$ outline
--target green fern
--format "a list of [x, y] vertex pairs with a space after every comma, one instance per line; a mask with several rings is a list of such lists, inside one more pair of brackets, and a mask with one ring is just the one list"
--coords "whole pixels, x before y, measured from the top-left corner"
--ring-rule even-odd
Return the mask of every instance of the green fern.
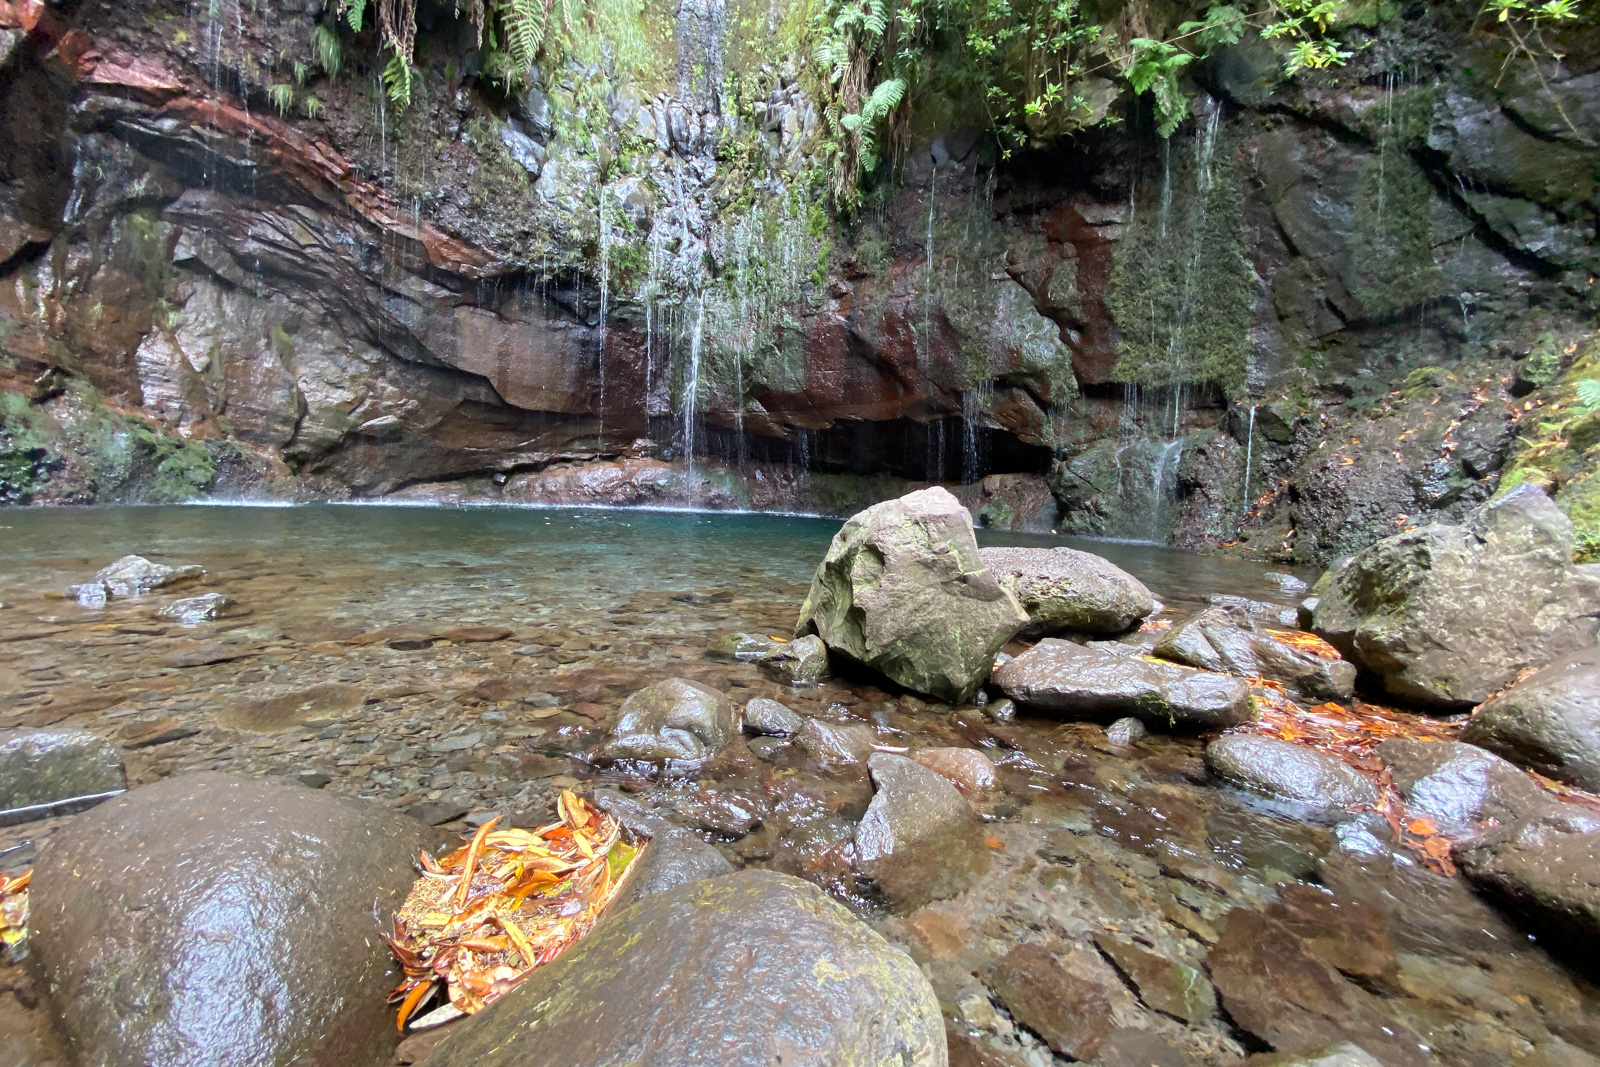
[[413, 70], [409, 58], [395, 51], [381, 74], [388, 98], [399, 108], [404, 109], [411, 103]]
[[364, 14], [368, 0], [339, 0], [339, 12], [344, 15], [351, 30], [358, 33], [361, 31], [364, 19]]
[[267, 95], [269, 102], [280, 116], [286, 116], [288, 112], [293, 106], [295, 98], [295, 89], [292, 84], [284, 83], [277, 83], [268, 86]]
[[308, 94], [302, 103], [303, 109], [308, 119], [317, 120], [323, 118], [326, 112], [326, 107], [318, 97]]
[[319, 24], [312, 30], [311, 41], [317, 62], [330, 78], [336, 78], [342, 68], [342, 46], [336, 31], [325, 25]]
[[1577, 382], [1575, 387], [1578, 404], [1590, 412], [1600, 410], [1600, 379], [1582, 379]]
[[515, 62], [526, 68], [531, 67], [536, 61], [545, 39], [549, 11], [540, 0], [499, 0], [497, 11], [503, 31], [506, 51]]

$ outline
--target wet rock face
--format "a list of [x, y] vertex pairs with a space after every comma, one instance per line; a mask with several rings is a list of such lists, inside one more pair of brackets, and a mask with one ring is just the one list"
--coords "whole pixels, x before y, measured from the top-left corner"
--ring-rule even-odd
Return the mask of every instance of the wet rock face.
[[1454, 856], [1467, 877], [1547, 933], [1552, 951], [1591, 962], [1600, 944], [1600, 816], [1573, 805], [1557, 805], [1456, 848]]
[[1276, 739], [1235, 733], [1219, 738], [1206, 747], [1206, 760], [1212, 770], [1231, 781], [1265, 794], [1331, 810], [1376, 803], [1379, 797], [1378, 789], [1368, 778], [1342, 761], [1304, 746]]
[[1488, 819], [1503, 825], [1557, 802], [1516, 766], [1475, 745], [1445, 741], [1435, 742], [1392, 740], [1378, 744], [1376, 752], [1390, 770], [1392, 779], [1411, 812], [1432, 818], [1443, 833], [1459, 837], [1474, 836]]
[[634, 693], [624, 703], [611, 737], [600, 751], [605, 758], [619, 760], [701, 762], [715, 754], [733, 738], [739, 729], [736, 709], [722, 694], [685, 679], [668, 679]]
[[34, 873], [33, 941], [54, 1019], [81, 1063], [104, 1067], [278, 1067], [307, 1062], [383, 1065], [398, 1038], [383, 1000], [396, 979], [371, 917], [397, 909], [413, 881], [416, 852], [436, 842], [431, 831], [378, 805], [280, 783], [206, 773], [171, 778], [129, 793], [79, 817], [51, 838]]
[[981, 794], [994, 788], [996, 781], [994, 764], [983, 753], [975, 749], [955, 747], [920, 749], [913, 753], [911, 758], [952, 783], [965, 795]]
[[1249, 720], [1249, 690], [1244, 680], [1167, 664], [1156, 663], [1104, 649], [1082, 646], [1058, 639], [1046, 639], [1001, 666], [994, 674], [994, 682], [1017, 703], [1063, 718], [1110, 718], [1130, 714], [1152, 724], [1211, 726], [1234, 725]]
[[1042, 549], [1020, 548], [985, 548], [979, 551], [983, 561], [1029, 615], [1021, 633], [1025, 636], [1040, 636], [1068, 631], [1102, 634], [1123, 633], [1154, 610], [1154, 597], [1137, 579], [1099, 556], [1066, 547]]
[[766, 698], [754, 698], [745, 705], [743, 719], [746, 732], [777, 737], [789, 737], [799, 732], [806, 720], [780, 702]]
[[66, 728], [52, 729], [24, 729], [0, 731], [0, 810], [41, 805], [125, 788], [126, 782], [122, 760], [114, 746], [88, 731]]
[[876, 745], [876, 735], [870, 727], [857, 724], [834, 724], [812, 718], [806, 719], [794, 737], [794, 743], [820, 764], [852, 764], [866, 761]]
[[796, 685], [812, 685], [825, 680], [831, 675], [827, 650], [822, 640], [815, 635], [807, 635], [788, 642], [781, 643], [755, 660], [762, 671], [782, 681]]
[[1474, 714], [1461, 734], [1463, 740], [1487, 748], [1517, 763], [1591, 791], [1600, 791], [1600, 650], [1590, 649], [1559, 661], [1520, 682], [1483, 704]]
[[933, 991], [911, 959], [809, 883], [773, 872], [750, 870], [669, 890], [609, 916], [591, 935], [461, 1027], [424, 1061], [425, 1067], [508, 1067], [529, 1063], [710, 1065], [777, 1062], [812, 1065], [897, 1063], [913, 1067], [942, 1067], [946, 1062], [944, 1027]]
[[1110, 1001], [1105, 990], [1097, 984], [1069, 973], [1047, 949], [1037, 945], [1020, 945], [1003, 957], [987, 982], [1017, 1021], [1040, 1034], [1054, 1051], [1075, 1060], [1093, 1060], [1113, 1026]]
[[1479, 703], [1527, 666], [1540, 666], [1594, 644], [1600, 621], [1600, 579], [1572, 563], [1572, 524], [1538, 486], [1524, 484], [1471, 514], [1462, 526], [1433, 525], [1389, 538], [1358, 553], [1332, 577], [1313, 614], [1315, 630], [1363, 669], [1374, 673], [1395, 697], [1437, 707], [1459, 707]]
[[951, 782], [918, 762], [890, 753], [874, 753], [868, 764], [877, 791], [855, 832], [856, 864], [899, 909], [911, 910], [934, 900], [951, 897], [975, 883], [988, 867], [988, 855], [983, 851], [980, 826], [966, 801]]
[[89, 583], [73, 586], [69, 593], [81, 604], [92, 606], [97, 598], [101, 604], [108, 597], [134, 597], [146, 595], [158, 589], [171, 587], [204, 577], [205, 571], [197, 565], [182, 565], [175, 567], [156, 563], [136, 555], [128, 555], [117, 560], [98, 571]]
[[997, 651], [1028, 621], [1025, 613], [982, 562], [966, 509], [947, 491], [935, 487], [875, 506], [851, 518], [837, 534], [815, 576], [800, 615], [799, 634], [816, 633], [829, 649], [877, 670], [906, 687], [955, 704], [969, 699], [988, 674]]
[[1265, 678], [1282, 682], [1295, 695], [1311, 701], [1346, 700], [1353, 694], [1356, 677], [1356, 666], [1342, 659], [1328, 660], [1289, 646], [1262, 631], [1247, 612], [1225, 606], [1210, 609], [1170, 630], [1154, 645], [1153, 654], [1185, 665], [1244, 676]]

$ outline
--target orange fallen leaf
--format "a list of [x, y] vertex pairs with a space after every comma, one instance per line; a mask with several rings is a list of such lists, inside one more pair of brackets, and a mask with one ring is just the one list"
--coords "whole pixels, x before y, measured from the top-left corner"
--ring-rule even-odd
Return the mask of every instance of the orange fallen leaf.
[[1000, 838], [993, 836], [989, 836], [984, 839], [984, 845], [989, 848], [995, 850], [1003, 850], [1004, 846], [1004, 842]]
[[1416, 818], [1407, 823], [1406, 827], [1409, 832], [1424, 837], [1439, 834], [1437, 826], [1430, 818]]

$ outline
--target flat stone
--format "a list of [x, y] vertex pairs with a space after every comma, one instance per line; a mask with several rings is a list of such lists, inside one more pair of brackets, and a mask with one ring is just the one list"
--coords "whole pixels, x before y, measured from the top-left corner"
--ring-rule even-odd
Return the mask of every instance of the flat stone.
[[1136, 718], [1130, 717], [1125, 717], [1117, 720], [1107, 727], [1106, 733], [1107, 741], [1114, 745], [1125, 747], [1131, 746], [1144, 738], [1148, 732], [1143, 722]]
[[174, 618], [181, 626], [192, 627], [204, 621], [216, 620], [237, 611], [237, 604], [231, 598], [219, 593], [207, 593], [180, 599], [158, 609], [157, 614], [162, 617]]
[[93, 582], [102, 585], [109, 597], [135, 597], [145, 595], [159, 588], [167, 588], [205, 577], [205, 571], [197, 565], [170, 566], [156, 563], [138, 555], [127, 555], [96, 571]]
[[832, 677], [827, 648], [821, 639], [814, 634], [795, 638], [791, 641], [779, 643], [770, 651], [756, 658], [755, 663], [766, 674], [791, 685], [815, 685]]
[[68, 728], [0, 730], [0, 810], [38, 806], [122, 789], [127, 786], [123, 765], [115, 746], [88, 731]]
[[489, 643], [509, 639], [513, 634], [513, 630], [504, 627], [481, 625], [456, 627], [442, 632], [438, 636], [454, 643]]
[[1040, 1035], [1055, 1052], [1075, 1060], [1094, 1060], [1102, 1042], [1113, 1030], [1111, 1004], [1103, 987], [1067, 972], [1049, 951], [1037, 945], [1027, 944], [1014, 947], [1002, 958], [987, 982], [1017, 1021]]
[[470, 811], [470, 805], [462, 802], [443, 799], [438, 801], [427, 801], [407, 808], [404, 814], [429, 826], [438, 826], [458, 820]]
[[779, 737], [789, 737], [799, 732], [805, 721], [802, 717], [780, 702], [766, 698], [754, 698], [746, 703], [743, 713], [743, 724], [746, 731], [757, 734]]
[[1101, 718], [1133, 714], [1146, 722], [1221, 726], [1234, 725], [1249, 720], [1249, 689], [1244, 680], [1047, 638], [995, 670], [994, 681], [1015, 702], [1035, 710], [1063, 717]]
[[1292, 742], [1246, 734], [1232, 734], [1214, 740], [1206, 748], [1206, 761], [1213, 771], [1238, 784], [1268, 795], [1329, 810], [1334, 810], [1378, 803], [1379, 791], [1370, 779], [1343, 761]]
[[996, 776], [993, 762], [979, 750], [967, 748], [946, 747], [942, 748], [919, 749], [911, 754], [911, 758], [952, 783], [964, 794], [969, 796], [985, 793], [995, 788]]
[[1152, 612], [1156, 602], [1144, 584], [1100, 556], [1066, 547], [1040, 548], [981, 548], [980, 557], [1024, 609], [1029, 617], [1021, 632], [1025, 636], [1040, 636], [1068, 631], [1102, 634], [1124, 633]]
[[794, 738], [794, 744], [821, 764], [850, 764], [864, 762], [873, 753], [877, 740], [875, 732], [869, 727], [857, 724], [839, 725], [812, 718], [806, 719]]
[[1600, 950], [1600, 815], [1573, 804], [1557, 804], [1532, 817], [1501, 828], [1456, 848], [1454, 855], [1466, 876], [1505, 908], [1531, 922], [1547, 936], [1541, 939], [1552, 952], [1590, 962]]
[[595, 930], [552, 963], [536, 970], [486, 1011], [465, 1021], [426, 1061], [427, 1067], [518, 1067], [529, 1063], [705, 1065], [775, 1063], [802, 1065], [869, 1064], [940, 1067], [947, 1062], [943, 1020], [933, 990], [911, 959], [808, 882], [774, 872], [747, 870], [658, 892], [626, 908], [610, 907]]
[[913, 760], [887, 753], [873, 753], [867, 764], [877, 791], [855, 832], [856, 865], [898, 909], [909, 911], [935, 900], [954, 896], [973, 885], [989, 867], [989, 856], [982, 846], [980, 825], [966, 801], [949, 781]]
[[1248, 613], [1231, 606], [1211, 608], [1167, 631], [1154, 646], [1151, 654], [1192, 667], [1281, 682], [1293, 695], [1314, 702], [1348, 700], [1354, 692], [1357, 673], [1354, 665], [1340, 658], [1329, 659], [1297, 648], [1278, 640], [1257, 625]]
[[1199, 968], [1157, 954], [1124, 938], [1103, 933], [1095, 936], [1095, 944], [1129, 980], [1141, 1000], [1150, 1007], [1191, 1025], [1209, 1018], [1216, 1008], [1215, 991]]

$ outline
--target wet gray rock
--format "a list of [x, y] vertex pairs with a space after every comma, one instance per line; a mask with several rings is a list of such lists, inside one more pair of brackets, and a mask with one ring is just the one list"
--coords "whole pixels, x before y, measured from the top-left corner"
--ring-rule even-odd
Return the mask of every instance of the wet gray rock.
[[997, 652], [1027, 621], [1026, 614], [982, 561], [972, 529], [971, 515], [949, 491], [935, 487], [873, 506], [845, 522], [817, 570], [800, 613], [797, 636], [816, 633], [829, 649], [879, 671], [903, 686], [951, 703], [966, 702], [987, 677]]
[[1298, 619], [1298, 609], [1295, 607], [1238, 596], [1222, 594], [1209, 596], [1208, 601], [1212, 607], [1238, 610], [1261, 622], [1277, 626], [1292, 627], [1296, 626]]
[[933, 900], [950, 898], [973, 885], [988, 868], [989, 856], [981, 844], [981, 830], [974, 813], [954, 785], [930, 769], [908, 758], [888, 753], [875, 753], [869, 759], [869, 770], [877, 790], [854, 834], [857, 867], [875, 882], [881, 892], [900, 909], [908, 912]]
[[1237, 675], [1281, 681], [1292, 694], [1311, 701], [1347, 700], [1353, 695], [1357, 672], [1354, 665], [1342, 659], [1329, 660], [1284, 644], [1259, 628], [1249, 614], [1233, 606], [1211, 608], [1170, 630], [1154, 646], [1152, 654], [1184, 665]]
[[277, 1067], [310, 1062], [376, 1066], [387, 1062], [398, 1036], [384, 998], [397, 979], [382, 941], [375, 936], [374, 915], [392, 915], [413, 883], [416, 853], [437, 843], [434, 832], [381, 806], [272, 780], [204, 773], [170, 778], [125, 794], [78, 817], [51, 837], [36, 868], [32, 888], [33, 943], [53, 1017], [83, 1063], [106, 1067]]
[[1538, 486], [1526, 483], [1472, 512], [1462, 526], [1431, 525], [1388, 538], [1356, 554], [1330, 578], [1314, 612], [1314, 629], [1360, 667], [1376, 675], [1393, 696], [1433, 706], [1454, 708], [1478, 704], [1528, 666], [1539, 666], [1594, 645], [1600, 621], [1600, 577], [1572, 564], [1573, 524]]
[[1593, 961], [1593, 953], [1600, 949], [1600, 815], [1571, 804], [1558, 804], [1526, 819], [1494, 831], [1455, 849], [1454, 857], [1466, 876], [1510, 911], [1525, 918], [1548, 934], [1551, 951]]
[[1076, 1060], [1092, 1060], [1113, 1027], [1111, 1004], [1105, 990], [1097, 984], [1067, 971], [1049, 951], [1038, 945], [1027, 944], [1012, 948], [996, 967], [987, 982], [1017, 1021], [1040, 1035], [1055, 1052]]
[[1487, 819], [1504, 825], [1557, 801], [1537, 785], [1520, 768], [1481, 748], [1460, 742], [1391, 740], [1378, 744], [1376, 752], [1390, 770], [1392, 779], [1412, 814], [1429, 816], [1444, 833], [1458, 837], [1477, 835]]
[[752, 754], [765, 761], [772, 762], [776, 760], [782, 752], [791, 746], [786, 739], [770, 736], [752, 738], [749, 742], [748, 746]]
[[1479, 707], [1462, 731], [1462, 740], [1487, 748], [1514, 762], [1593, 792], [1600, 791], [1600, 649], [1589, 649], [1552, 664], [1507, 689]]
[[1153, 596], [1141, 582], [1100, 556], [1066, 547], [1047, 548], [981, 548], [979, 556], [1029, 615], [1021, 633], [1026, 636], [1039, 636], [1069, 631], [1105, 634], [1122, 633], [1150, 614], [1156, 605]]
[[1380, 1061], [1355, 1044], [1345, 1041], [1304, 1052], [1257, 1055], [1247, 1061], [1248, 1067], [1385, 1067]]
[[1242, 679], [1161, 663], [1056, 639], [1046, 639], [998, 668], [993, 680], [1012, 700], [1031, 709], [1063, 717], [1104, 718], [1132, 715], [1151, 723], [1229, 726], [1250, 720], [1248, 685]]
[[1216, 739], [1206, 747], [1206, 761], [1214, 772], [1240, 785], [1268, 795], [1331, 810], [1378, 802], [1379, 790], [1367, 777], [1342, 761], [1304, 746], [1278, 739], [1235, 733]]
[[992, 790], [996, 784], [996, 773], [992, 761], [978, 749], [957, 747], [923, 748], [911, 754], [911, 758], [947, 780], [965, 795], [978, 795]]
[[800, 731], [806, 720], [782, 703], [768, 698], [753, 698], [745, 704], [743, 715], [743, 723], [746, 731], [754, 734], [781, 737], [793, 736]]
[[780, 647], [784, 643], [763, 635], [738, 632], [729, 632], [714, 636], [707, 644], [707, 652], [716, 657], [746, 661], [754, 661]]
[[877, 740], [875, 732], [869, 727], [857, 724], [835, 724], [812, 718], [806, 720], [794, 737], [794, 744], [818, 762], [824, 764], [848, 764], [865, 762], [872, 753]]
[[205, 571], [197, 565], [180, 565], [175, 567], [156, 563], [137, 555], [129, 555], [119, 559], [97, 571], [92, 581], [84, 586], [73, 586], [78, 601], [83, 604], [85, 592], [92, 592], [92, 586], [100, 585], [107, 597], [133, 597], [145, 595], [157, 589], [168, 588], [204, 577]]
[[123, 763], [114, 745], [87, 731], [69, 728], [0, 730], [0, 810], [45, 805], [65, 800], [123, 789], [126, 785]]
[[697, 764], [715, 754], [731, 740], [739, 729], [736, 708], [720, 693], [682, 678], [660, 681], [626, 698], [611, 737], [601, 749], [602, 757], [615, 760], [672, 761]]
[[896, 1063], [912, 1067], [943, 1067], [947, 1057], [939, 1004], [927, 980], [911, 959], [808, 882], [769, 871], [747, 870], [666, 890], [619, 911], [613, 906], [596, 930], [553, 963], [539, 969], [488, 1009], [467, 1020], [424, 1061], [425, 1067], [518, 1067], [528, 1063], [716, 1065], [747, 1062], [811, 1065]]
[[757, 658], [756, 663], [763, 672], [784, 682], [794, 685], [813, 685], [826, 680], [831, 676], [827, 648], [821, 639], [815, 635], [807, 635], [788, 642], [777, 643], [773, 649]]
[[1128, 980], [1142, 1001], [1151, 1008], [1190, 1024], [1201, 1022], [1215, 1012], [1216, 1004], [1215, 994], [1210, 982], [1198, 968], [1148, 950], [1125, 938], [1103, 933], [1095, 936], [1095, 944]]
[[1126, 747], [1136, 743], [1148, 734], [1147, 728], [1139, 719], [1131, 717], [1125, 717], [1115, 721], [1107, 728], [1106, 733], [1107, 740], [1112, 744]]
[[1269, 572], [1262, 573], [1261, 578], [1274, 582], [1286, 594], [1291, 596], [1306, 592], [1309, 588], [1308, 583], [1296, 576], [1283, 572]]
[[235, 602], [224, 594], [206, 593], [192, 597], [182, 598], [160, 608], [157, 613], [161, 617], [173, 618], [184, 626], [194, 626], [201, 622], [222, 618], [237, 608]]
[[730, 873], [735, 869], [723, 855], [691, 831], [675, 826], [640, 802], [611, 789], [596, 789], [593, 796], [596, 805], [617, 819], [628, 832], [636, 837], [649, 837], [649, 843], [630, 869], [626, 882], [608, 908], [608, 916], [648, 896], [694, 881]]

